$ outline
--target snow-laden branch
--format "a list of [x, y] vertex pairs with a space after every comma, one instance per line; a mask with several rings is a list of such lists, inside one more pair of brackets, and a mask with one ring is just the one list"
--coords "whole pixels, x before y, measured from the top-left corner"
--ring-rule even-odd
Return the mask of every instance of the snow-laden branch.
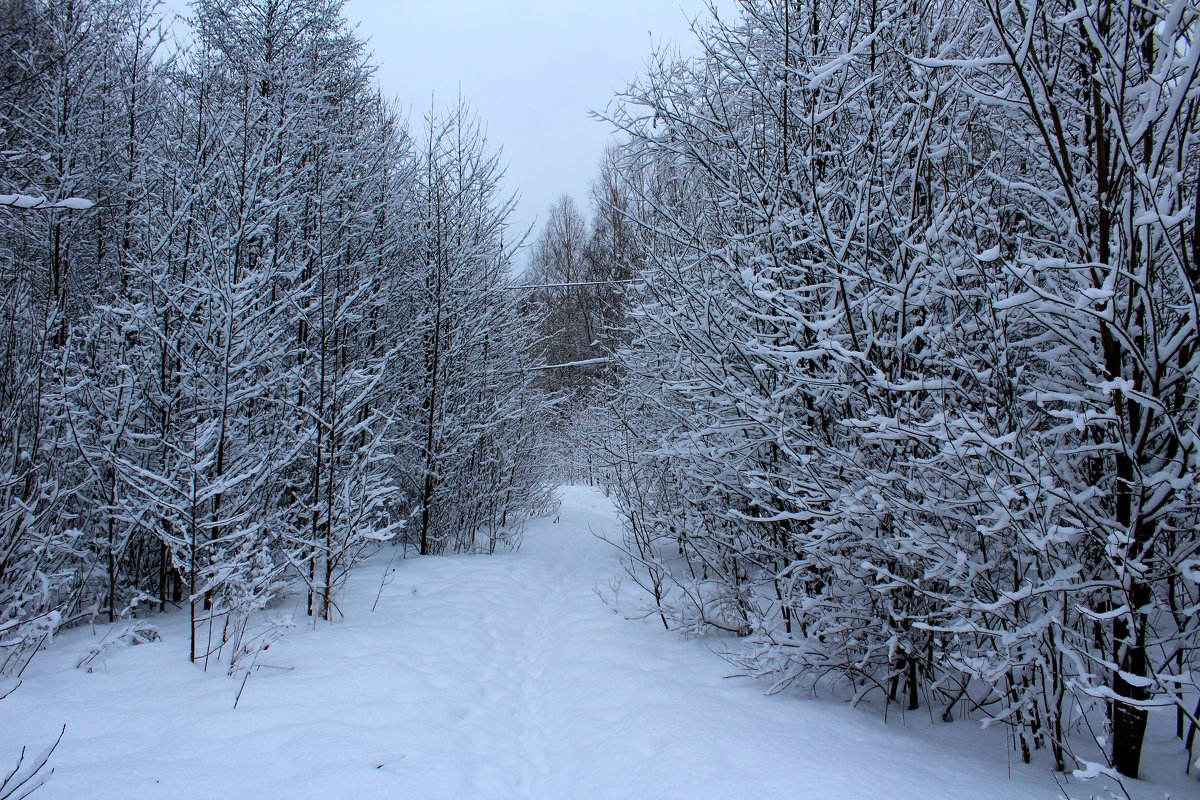
[[609, 357], [599, 357], [594, 358], [562, 363], [535, 366], [526, 368], [531, 371], [537, 371], [589, 366], [610, 363], [613, 359]]
[[604, 285], [627, 284], [641, 282], [640, 278], [635, 279], [627, 279], [573, 282], [518, 285], [503, 287], [509, 290], [527, 290], [580, 287]]
[[55, 201], [50, 200], [46, 197], [20, 194], [5, 194], [0, 196], [0, 205], [21, 210], [43, 210], [52, 209], [75, 210], [86, 210], [91, 208], [95, 205], [94, 201], [77, 197], [70, 197]]

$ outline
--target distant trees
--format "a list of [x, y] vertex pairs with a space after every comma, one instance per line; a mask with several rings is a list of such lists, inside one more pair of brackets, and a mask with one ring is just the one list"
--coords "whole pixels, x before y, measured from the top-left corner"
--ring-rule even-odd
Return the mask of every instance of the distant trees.
[[568, 389], [572, 394], [582, 393], [601, 371], [596, 364], [584, 364], [602, 355], [596, 341], [600, 331], [598, 295], [592, 261], [588, 257], [588, 224], [569, 195], [564, 195], [551, 206], [541, 232], [534, 246], [526, 279], [531, 286], [545, 287], [532, 290], [532, 302], [538, 304], [537, 316], [544, 341], [543, 350], [547, 365], [580, 364], [547, 371], [543, 379], [556, 388]]
[[640, 262], [636, 232], [630, 217], [631, 194], [618, 164], [619, 150], [610, 146], [601, 163], [599, 176], [592, 187], [590, 222], [566, 194], [553, 204], [532, 251], [524, 279], [523, 311], [533, 322], [542, 362], [538, 367], [535, 385], [555, 397], [555, 436], [559, 443], [558, 472], [567, 481], [594, 481], [599, 467], [592, 449], [597, 418], [614, 388], [612, 355], [628, 337], [626, 293]]
[[620, 158], [643, 260], [610, 433], [602, 440], [610, 480], [626, 516], [628, 566], [668, 625], [746, 635], [745, 667], [783, 684], [837, 680], [851, 695], [935, 706], [942, 717], [981, 713], [1008, 725], [1022, 757], [1046, 747], [1060, 769], [1083, 765], [1087, 720], [1104, 720], [1110, 767], [1136, 776], [1148, 708], [1173, 706], [1180, 738], [1192, 747], [1198, 722], [1194, 696], [1196, 521], [1196, 316], [1192, 242], [1196, 235], [1195, 7], [1002, 3], [900, 4], [847, 0], [820, 4], [745, 2], [737, 22], [713, 23], [696, 62], [662, 62], [628, 92], [614, 122], [631, 137]]
[[592, 291], [594, 295], [591, 326], [595, 351], [604, 357], [628, 340], [626, 317], [628, 306], [626, 299], [627, 284], [633, 282], [643, 261], [636, 226], [631, 220], [635, 200], [632, 189], [626, 185], [620, 166], [620, 149], [612, 144], [601, 159], [598, 176], [592, 185], [591, 196], [592, 220], [585, 256], [587, 275], [594, 284]]
[[596, 399], [590, 397], [596, 384], [609, 372], [603, 365], [616, 346], [624, 340], [625, 290], [633, 278], [637, 244], [629, 214], [630, 194], [618, 165], [618, 150], [613, 146], [605, 153], [598, 178], [592, 187], [592, 220], [587, 221], [570, 196], [565, 194], [552, 205], [531, 254], [526, 275], [530, 311], [538, 322], [545, 362], [550, 365], [570, 365], [546, 372], [540, 379], [550, 389], [565, 391], [572, 399], [586, 403]]
[[0, 673], [18, 673], [37, 646], [63, 624], [186, 603], [193, 618], [192, 659], [245, 669], [276, 628], [257, 628], [270, 601], [291, 582], [307, 587], [307, 614], [329, 620], [339, 615], [338, 588], [365, 549], [402, 534], [426, 552], [495, 548], [547, 500], [539, 419], [544, 405], [528, 374], [533, 344], [506, 284], [513, 251], [496, 158], [463, 104], [428, 119], [428, 136], [415, 138], [373, 87], [368, 53], [344, 21], [341, 0], [197, 0], [191, 8], [195, 44], [184, 54], [166, 52], [159, 8], [141, 0], [41, 1], [7, 4], [0, 14], [0, 40], [13, 57], [0, 66], [0, 194], [47, 198], [36, 209], [0, 204], [0, 327]]

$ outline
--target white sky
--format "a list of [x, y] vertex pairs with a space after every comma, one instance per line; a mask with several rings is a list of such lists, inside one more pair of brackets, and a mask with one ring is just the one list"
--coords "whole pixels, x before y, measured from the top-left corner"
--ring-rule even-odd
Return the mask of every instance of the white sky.
[[[349, 0], [345, 13], [374, 51], [383, 94], [399, 99], [416, 126], [435, 95], [438, 107], [452, 103], [460, 90], [486, 123], [490, 145], [503, 148], [503, 159], [508, 165], [505, 190], [521, 194], [515, 221], [524, 227], [544, 218], [547, 207], [564, 192], [573, 195], [582, 209], [587, 207], [589, 186], [611, 132], [609, 126], [588, 117], [588, 110], [603, 110], [615, 93], [641, 72], [651, 51], [672, 47], [689, 54], [699, 50], [687, 24], [694, 16], [708, 17], [706, 0], [407, 0]], [[722, 15], [730, 14], [736, 0], [720, 0]]]

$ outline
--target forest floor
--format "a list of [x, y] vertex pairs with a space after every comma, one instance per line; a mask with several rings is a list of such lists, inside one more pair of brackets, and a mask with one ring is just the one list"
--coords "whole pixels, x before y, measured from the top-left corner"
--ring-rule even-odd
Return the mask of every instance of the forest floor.
[[[763, 685], [728, 677], [737, 670], [713, 651], [721, 642], [679, 639], [656, 620], [629, 621], [604, 602], [620, 570], [613, 548], [594, 534], [617, 533], [612, 506], [591, 489], [566, 487], [559, 518], [531, 522], [518, 553], [396, 560], [387, 584], [388, 552], [355, 571], [343, 597], [344, 622], [295, 629], [264, 653], [233, 709], [240, 683], [217, 666], [204, 673], [186, 662], [187, 621], [183, 614], [154, 617], [164, 641], [111, 651], [93, 674], [73, 666], [107, 629], [68, 631], [34, 661], [21, 688], [0, 705], [0, 764], [8, 764], [22, 741], [35, 747], [53, 739], [64, 722], [68, 729], [52, 761], [55, 771], [35, 798], [410, 798], [414, 800], [492, 798], [673, 798], [731, 800], [890, 798], [1005, 800], [1063, 797], [1045, 764], [1009, 763], [1001, 730], [981, 730], [975, 722], [933, 723], [926, 711], [883, 715], [832, 701], [763, 694]], [[1165, 785], [1137, 781], [1135, 798], [1200, 797], [1200, 783], [1176, 776]], [[1070, 798], [1107, 797], [1101, 784], [1072, 780], [1065, 788]], [[1163, 759], [1164, 775], [1182, 762]]]

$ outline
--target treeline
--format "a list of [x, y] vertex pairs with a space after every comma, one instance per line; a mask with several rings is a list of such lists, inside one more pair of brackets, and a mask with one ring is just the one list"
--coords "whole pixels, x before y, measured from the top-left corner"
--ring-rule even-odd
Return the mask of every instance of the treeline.
[[602, 465], [590, 448], [597, 411], [611, 395], [616, 378], [612, 353], [628, 340], [624, 316], [626, 311], [625, 290], [635, 279], [639, 263], [619, 161], [619, 149], [611, 146], [602, 160], [599, 176], [592, 185], [589, 208], [582, 211], [570, 195], [563, 195], [548, 209], [540, 233], [533, 244], [524, 276], [522, 307], [535, 326], [539, 366], [534, 384], [553, 400], [553, 410], [548, 418], [551, 433], [557, 443], [556, 474], [567, 483], [595, 483]]
[[507, 284], [518, 242], [508, 223], [513, 201], [501, 188], [502, 168], [466, 104], [431, 112], [414, 133], [373, 85], [370, 56], [343, 17], [343, 0], [196, 0], [191, 7], [192, 41], [183, 51], [170, 42], [158, 4], [149, 0], [10, 0], [0, 13], [0, 254], [0, 673], [18, 673], [37, 646], [62, 625], [177, 605], [191, 608], [193, 660], [219, 657], [236, 670], [270, 635], [247, 627], [287, 583], [304, 582], [310, 616], [337, 617], [339, 587], [357, 556], [384, 540], [403, 541], [426, 553], [494, 548], [547, 499], [538, 418], [546, 404], [532, 382], [533, 337]]
[[627, 91], [611, 119], [629, 137], [619, 156], [622, 208], [640, 281], [628, 290], [630, 346], [619, 350], [618, 395], [594, 444], [625, 517], [628, 564], [666, 626], [687, 631], [726, 631], [746, 639], [736, 653], [749, 673], [861, 699], [1004, 723], [1023, 759], [1044, 748], [1058, 769], [1084, 768], [1104, 751], [1108, 768], [1136, 777], [1149, 710], [1163, 707], [1194, 758], [1200, 618], [1197, 481], [1200, 392], [1200, 230], [1197, 226], [1199, 9], [1194, 1], [1133, 3], [1009, 0], [743, 0], [739, 15], [701, 27], [702, 57], [661, 60]]

